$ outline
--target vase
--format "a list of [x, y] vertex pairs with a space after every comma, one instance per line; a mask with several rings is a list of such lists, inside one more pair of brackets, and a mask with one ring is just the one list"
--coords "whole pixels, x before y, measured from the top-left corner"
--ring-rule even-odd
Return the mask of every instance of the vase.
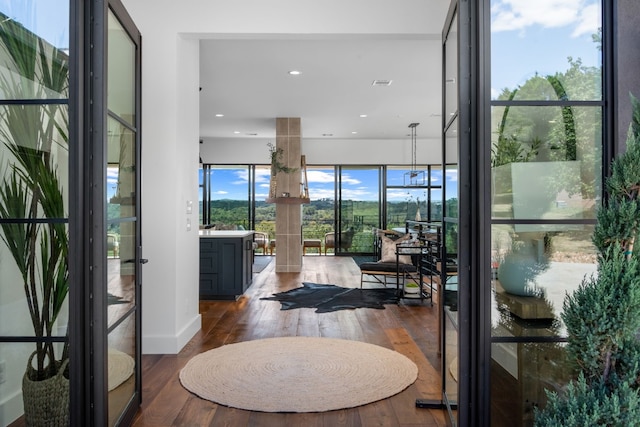
[[547, 263], [538, 261], [533, 255], [529, 254], [512, 253], [506, 256], [498, 268], [497, 275], [499, 281], [503, 289], [508, 293], [519, 296], [534, 297], [541, 297], [544, 291], [536, 284], [536, 277], [547, 269]]
[[65, 359], [63, 362], [55, 361], [58, 368], [57, 374], [50, 378], [37, 381], [35, 380], [37, 372], [32, 366], [32, 359], [36, 353], [34, 352], [30, 357], [23, 379], [22, 386], [25, 422], [27, 426], [65, 427], [69, 425], [69, 406], [70, 402], [69, 381], [64, 375], [69, 359]]

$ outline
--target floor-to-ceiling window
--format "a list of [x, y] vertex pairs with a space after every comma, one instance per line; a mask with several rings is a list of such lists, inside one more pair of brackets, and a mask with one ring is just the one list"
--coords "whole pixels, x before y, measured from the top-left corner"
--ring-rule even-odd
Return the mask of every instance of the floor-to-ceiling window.
[[[440, 165], [422, 165], [413, 171], [405, 166], [379, 166], [370, 167], [330, 166], [307, 166], [307, 179], [310, 202], [302, 206], [302, 228], [303, 238], [321, 240], [321, 247], [324, 254], [325, 240], [333, 241], [334, 237], [326, 234], [335, 232], [336, 226], [344, 232], [338, 234], [337, 252], [334, 242], [327, 249], [327, 253], [373, 253], [373, 230], [382, 226], [388, 228], [404, 228], [406, 220], [443, 221], [443, 190], [446, 177]], [[275, 238], [275, 205], [267, 202], [270, 174], [268, 165], [222, 165], [202, 164], [199, 169], [200, 215], [200, 226], [215, 226], [219, 228], [245, 228], [267, 233], [270, 240]], [[410, 174], [419, 175], [421, 179], [412, 181]], [[455, 195], [455, 185], [448, 188]]]
[[[307, 166], [307, 175], [309, 195], [310, 200], [309, 204], [302, 205], [302, 234], [303, 240], [312, 239], [321, 241], [321, 246], [318, 251], [324, 250], [327, 239], [332, 239], [326, 235], [333, 232], [335, 221], [335, 167], [331, 166]], [[333, 253], [334, 248], [326, 248], [329, 253]]]
[[202, 206], [200, 211], [203, 224], [214, 226], [218, 229], [251, 229], [251, 204], [252, 184], [251, 175], [253, 171], [252, 167], [247, 165], [235, 166], [219, 166], [207, 165], [200, 170], [203, 199], [201, 200]]
[[533, 425], [534, 407], [544, 407], [546, 399], [545, 390], [561, 390], [571, 373], [564, 359], [565, 328], [560, 317], [564, 296], [577, 288], [583, 277], [596, 272], [596, 255], [591, 240], [596, 210], [602, 197], [604, 98], [603, 94], [602, 5], [601, 0], [586, 0], [575, 6], [566, 5], [561, 9], [549, 2], [531, 7], [524, 3], [491, 0], [487, 2], [490, 25], [490, 115], [487, 119], [486, 149], [490, 149], [490, 167], [491, 253], [492, 278], [483, 291], [491, 294], [490, 326], [491, 340], [490, 380], [491, 384], [491, 424], [497, 426]]
[[338, 174], [338, 208], [337, 215], [338, 221], [337, 226], [339, 231], [336, 235], [336, 253], [370, 253], [373, 246], [373, 230], [381, 227], [381, 166], [340, 166]]

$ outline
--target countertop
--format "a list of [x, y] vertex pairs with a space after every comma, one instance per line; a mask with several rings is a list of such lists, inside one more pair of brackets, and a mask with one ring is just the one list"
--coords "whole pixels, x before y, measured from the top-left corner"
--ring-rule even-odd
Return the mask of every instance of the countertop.
[[242, 238], [254, 234], [254, 230], [199, 230], [199, 236], [207, 238]]

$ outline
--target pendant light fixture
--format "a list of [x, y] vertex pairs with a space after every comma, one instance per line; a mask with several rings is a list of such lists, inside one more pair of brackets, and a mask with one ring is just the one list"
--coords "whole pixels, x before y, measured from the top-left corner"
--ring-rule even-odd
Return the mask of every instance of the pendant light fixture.
[[417, 165], [416, 149], [417, 139], [417, 133], [416, 128], [420, 123], [412, 123], [408, 126], [411, 130], [411, 171], [404, 173], [404, 186], [424, 186], [426, 183], [426, 174], [424, 170], [418, 170]]

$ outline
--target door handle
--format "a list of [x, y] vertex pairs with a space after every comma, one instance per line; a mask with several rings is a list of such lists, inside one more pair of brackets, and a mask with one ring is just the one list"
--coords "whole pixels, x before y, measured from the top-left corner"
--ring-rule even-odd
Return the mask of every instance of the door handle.
[[141, 258], [139, 262], [141, 263], [139, 264], [145, 264], [149, 262], [149, 260], [144, 258]]

